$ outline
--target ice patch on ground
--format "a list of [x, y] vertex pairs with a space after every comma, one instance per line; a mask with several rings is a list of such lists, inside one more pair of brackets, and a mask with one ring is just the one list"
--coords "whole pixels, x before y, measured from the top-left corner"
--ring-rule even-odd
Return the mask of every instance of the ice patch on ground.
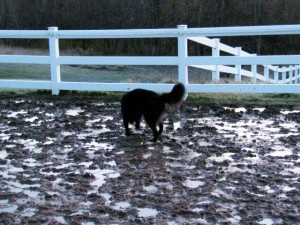
[[155, 209], [149, 208], [137, 208], [138, 212], [138, 216], [141, 217], [145, 218], [150, 217], [156, 217], [159, 212]]
[[79, 106], [79, 108], [70, 109], [65, 112], [66, 115], [71, 116], [77, 116], [81, 113], [85, 112], [85, 110], [82, 110]]

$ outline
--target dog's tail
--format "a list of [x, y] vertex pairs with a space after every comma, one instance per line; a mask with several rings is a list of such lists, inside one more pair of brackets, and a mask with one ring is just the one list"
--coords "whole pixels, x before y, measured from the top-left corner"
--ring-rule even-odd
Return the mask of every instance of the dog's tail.
[[182, 101], [185, 95], [185, 86], [181, 83], [179, 83], [175, 85], [170, 93], [162, 94], [160, 97], [161, 100], [165, 103], [172, 104], [176, 104]]

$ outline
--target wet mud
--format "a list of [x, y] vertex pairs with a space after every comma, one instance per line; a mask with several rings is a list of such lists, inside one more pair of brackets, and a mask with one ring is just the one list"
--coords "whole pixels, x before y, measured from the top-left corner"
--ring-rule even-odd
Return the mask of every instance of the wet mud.
[[299, 224], [300, 218], [300, 175], [300, 107], [275, 106], [257, 107], [228, 107], [224, 105], [207, 105], [187, 104], [179, 111], [168, 113], [164, 123], [165, 127], [162, 139], [156, 143], [149, 142], [152, 137], [150, 129], [144, 124], [129, 137], [124, 136], [119, 102], [103, 102], [99, 99], [78, 98], [71, 101], [62, 99], [7, 98], [0, 100], [0, 224], [81, 224], [85, 225], [102, 224], [164, 224], [168, 225], [187, 224]]

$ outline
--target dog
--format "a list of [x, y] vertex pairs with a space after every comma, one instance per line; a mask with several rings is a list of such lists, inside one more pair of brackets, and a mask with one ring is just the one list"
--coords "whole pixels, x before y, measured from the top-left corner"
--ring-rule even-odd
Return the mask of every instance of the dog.
[[[173, 88], [171, 92], [160, 95], [155, 92], [143, 89], [136, 89], [130, 92], [126, 93], [123, 97], [121, 101], [121, 109], [125, 131], [126, 136], [130, 136], [129, 124], [135, 124], [135, 128], [138, 129], [140, 128], [140, 123], [143, 116], [145, 121], [152, 130], [153, 132], [153, 142], [156, 142], [160, 136], [163, 130], [163, 125], [162, 121], [167, 108], [168, 107], [174, 108], [175, 107], [179, 107], [181, 104], [185, 95], [185, 86], [181, 83], [177, 83]], [[156, 128], [159, 127], [159, 130]]]

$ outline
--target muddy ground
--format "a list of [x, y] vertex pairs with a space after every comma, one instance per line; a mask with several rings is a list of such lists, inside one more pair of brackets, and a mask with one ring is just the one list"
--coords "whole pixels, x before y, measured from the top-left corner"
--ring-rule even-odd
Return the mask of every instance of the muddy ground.
[[145, 125], [131, 137], [125, 137], [120, 112], [120, 104], [116, 102], [104, 102], [96, 98], [44, 98], [13, 97], [0, 99], [0, 224], [166, 224], [170, 225], [183, 224], [300, 224], [300, 134], [300, 107], [281, 107], [277, 106], [255, 107], [228, 107], [224, 105], [209, 105], [187, 104], [179, 111], [169, 113], [164, 123], [166, 128], [163, 134], [163, 140], [157, 143], [151, 143], [152, 134]]

